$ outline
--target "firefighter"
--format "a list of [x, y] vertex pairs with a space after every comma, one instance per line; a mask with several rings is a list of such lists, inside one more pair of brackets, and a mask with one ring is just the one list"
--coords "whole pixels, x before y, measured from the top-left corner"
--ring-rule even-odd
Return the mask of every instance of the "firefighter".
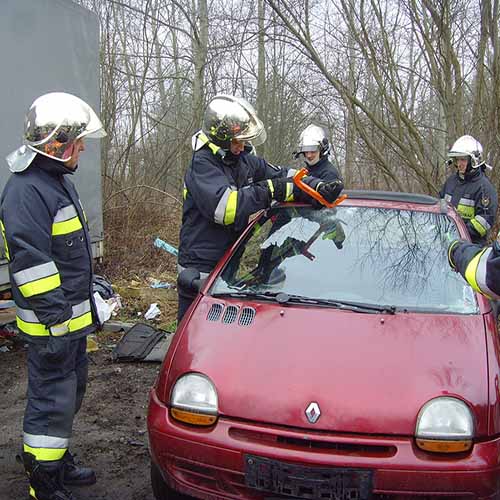
[[458, 271], [471, 286], [476, 291], [483, 294], [489, 299], [500, 300], [500, 232], [496, 239], [492, 245], [484, 247], [480, 245], [462, 241], [455, 241], [450, 244], [448, 251], [448, 261], [453, 270]]
[[329, 160], [330, 145], [324, 129], [316, 125], [312, 124], [303, 130], [300, 135], [297, 150], [294, 154], [295, 158], [299, 158], [302, 154], [308, 170], [311, 175], [325, 181], [331, 181], [342, 180], [338, 170]]
[[55, 92], [43, 95], [34, 101], [26, 114], [23, 145], [6, 158], [12, 173], [2, 193], [0, 205], [0, 223], [8, 261], [12, 292], [17, 308], [17, 325], [21, 338], [27, 342], [28, 381], [27, 402], [24, 416], [22, 461], [29, 479], [29, 495], [32, 500], [68, 500], [74, 498], [66, 485], [86, 485], [95, 483], [96, 475], [91, 468], [77, 466], [68, 448], [74, 417], [80, 408], [86, 387], [87, 375], [86, 335], [95, 331], [98, 320], [92, 292], [92, 252], [87, 220], [74, 185], [68, 177], [76, 171], [81, 152], [85, 150], [84, 139], [106, 135], [101, 122], [89, 105], [72, 94]]
[[486, 165], [482, 157], [482, 145], [469, 134], [458, 138], [448, 153], [449, 163], [455, 166], [456, 172], [447, 179], [440, 192], [440, 196], [453, 205], [466, 224], [471, 238], [474, 243], [485, 244], [490, 230], [494, 223], [498, 203], [496, 190], [483, 172]]
[[[233, 244], [256, 213], [270, 206], [273, 200], [280, 202], [298, 200], [311, 200], [293, 185], [292, 178], [295, 171], [277, 167], [250, 153], [252, 145], [257, 146], [265, 142], [266, 134], [263, 124], [250, 104], [242, 98], [222, 94], [214, 97], [205, 110], [202, 129], [192, 137], [193, 157], [185, 176], [184, 199], [178, 265], [179, 272], [188, 267], [197, 269], [203, 278], [209, 274], [228, 248]], [[342, 181], [336, 179], [331, 182], [323, 182], [311, 176], [304, 178], [307, 184], [318, 192], [328, 201], [333, 202], [343, 189]], [[194, 298], [193, 292], [185, 289], [180, 285], [178, 289], [179, 299], [178, 320], [180, 321]]]

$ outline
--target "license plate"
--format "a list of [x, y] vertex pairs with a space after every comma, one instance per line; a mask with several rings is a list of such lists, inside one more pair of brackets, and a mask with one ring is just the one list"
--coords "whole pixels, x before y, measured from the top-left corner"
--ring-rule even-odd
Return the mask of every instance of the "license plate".
[[245, 482], [248, 487], [280, 496], [276, 497], [272, 495], [266, 498], [311, 499], [338, 500], [371, 500], [373, 477], [373, 471], [364, 469], [312, 467], [288, 463], [250, 455], [245, 455]]

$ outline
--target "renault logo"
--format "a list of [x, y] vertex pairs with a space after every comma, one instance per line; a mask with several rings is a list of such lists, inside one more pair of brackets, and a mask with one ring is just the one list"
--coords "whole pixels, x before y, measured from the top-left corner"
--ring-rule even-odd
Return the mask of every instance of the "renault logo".
[[320, 408], [317, 402], [311, 402], [305, 411], [306, 416], [308, 420], [311, 424], [313, 424], [317, 422], [321, 414]]

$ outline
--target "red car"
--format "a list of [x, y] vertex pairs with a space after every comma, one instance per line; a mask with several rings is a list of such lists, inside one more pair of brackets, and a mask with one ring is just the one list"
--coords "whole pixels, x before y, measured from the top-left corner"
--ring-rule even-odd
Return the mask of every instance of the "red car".
[[[446, 248], [454, 238], [466, 237], [466, 228], [454, 210], [433, 197], [394, 193], [350, 192], [348, 199], [335, 209], [316, 210], [304, 205], [280, 205], [263, 212], [225, 256], [201, 288], [200, 293], [177, 330], [150, 398], [148, 420], [153, 491], [158, 500], [172, 500], [186, 495], [204, 499], [328, 499], [332, 500], [397, 499], [500, 499], [500, 434], [499, 369], [500, 351], [493, 304], [473, 292], [461, 276], [449, 270]], [[186, 280], [198, 287], [189, 269]]]

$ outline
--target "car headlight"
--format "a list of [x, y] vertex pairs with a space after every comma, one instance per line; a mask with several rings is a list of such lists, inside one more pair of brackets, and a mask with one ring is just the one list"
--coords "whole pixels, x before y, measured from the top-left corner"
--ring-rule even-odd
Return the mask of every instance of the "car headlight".
[[472, 441], [474, 429], [473, 418], [471, 411], [467, 405], [462, 401], [456, 398], [450, 397], [438, 397], [427, 402], [420, 411], [417, 419], [416, 430], [416, 438], [417, 446], [426, 451], [446, 453], [462, 452], [469, 450], [472, 446]]
[[179, 378], [172, 389], [170, 415], [177, 420], [194, 425], [203, 426], [209, 426], [216, 422], [218, 415], [218, 397], [213, 383], [204, 375], [197, 373], [189, 373]]

